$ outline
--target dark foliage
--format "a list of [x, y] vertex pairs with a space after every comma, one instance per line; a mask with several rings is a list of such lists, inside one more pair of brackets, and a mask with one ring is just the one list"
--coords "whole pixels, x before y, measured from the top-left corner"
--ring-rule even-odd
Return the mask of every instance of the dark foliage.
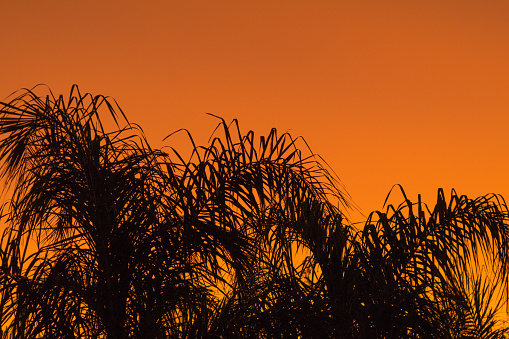
[[0, 250], [0, 338], [434, 338], [504, 338], [507, 330], [497, 316], [506, 299], [509, 240], [508, 209], [501, 196], [489, 195], [472, 199], [452, 193], [448, 201], [441, 189], [432, 209], [419, 200], [413, 204], [402, 190], [404, 203], [387, 206], [385, 212], [373, 212], [359, 231], [346, 219], [342, 210], [349, 207], [349, 200], [335, 175], [307, 147], [304, 141], [285, 134], [279, 136], [275, 130], [257, 140], [252, 131], [242, 134], [235, 120], [230, 126], [222, 120], [208, 146], [194, 146], [189, 160], [172, 148], [151, 149], [138, 126], [129, 123], [113, 99], [81, 93], [75, 85], [68, 97], [41, 94], [25, 89], [0, 106], [0, 148], [1, 176], [6, 185], [2, 213], [4, 226]]

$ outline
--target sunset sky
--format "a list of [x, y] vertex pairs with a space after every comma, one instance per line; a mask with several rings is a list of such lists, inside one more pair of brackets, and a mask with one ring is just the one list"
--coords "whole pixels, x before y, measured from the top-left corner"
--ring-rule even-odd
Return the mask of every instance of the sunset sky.
[[411, 200], [421, 193], [425, 202], [434, 203], [438, 187], [474, 197], [492, 192], [509, 195], [509, 1], [431, 0], [423, 1], [101, 1], [25, 0], [0, 2], [0, 101], [17, 89], [45, 83], [56, 93], [68, 94], [72, 84], [78, 84], [82, 92], [109, 95], [116, 99], [130, 120], [142, 126], [153, 147], [161, 147], [165, 136], [180, 128], [187, 128], [200, 143], [205, 143], [219, 121], [205, 114], [216, 114], [228, 121], [237, 118], [243, 131], [253, 130], [259, 135], [268, 133], [272, 127], [305, 138], [312, 150], [322, 156], [338, 175], [355, 202], [365, 214], [380, 207], [393, 184], [402, 184]]

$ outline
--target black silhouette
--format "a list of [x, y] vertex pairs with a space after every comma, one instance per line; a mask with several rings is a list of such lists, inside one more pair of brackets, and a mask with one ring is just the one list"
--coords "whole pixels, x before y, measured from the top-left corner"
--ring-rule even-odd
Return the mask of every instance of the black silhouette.
[[[473, 200], [453, 193], [448, 201], [440, 189], [436, 205], [431, 210], [421, 201], [412, 204], [401, 187], [405, 202], [398, 206], [388, 205], [385, 212], [373, 212], [360, 231], [341, 212], [351, 204], [335, 175], [324, 166], [324, 162], [286, 133], [279, 137], [275, 129], [257, 141], [252, 131], [242, 135], [235, 120], [229, 127], [222, 119], [209, 146], [195, 146], [189, 161], [173, 149], [151, 149], [138, 126], [129, 123], [114, 101], [102, 96], [82, 95], [74, 85], [69, 97], [36, 94], [33, 90], [22, 90], [11, 101], [0, 104], [0, 148], [1, 174], [9, 199], [2, 207], [4, 230], [1, 240], [0, 295], [1, 338], [473, 338], [504, 338], [507, 330], [496, 316], [506, 299], [499, 291], [507, 291], [509, 236], [508, 208], [500, 195], [486, 195]], [[109, 118], [117, 127], [110, 131], [100, 121]]]

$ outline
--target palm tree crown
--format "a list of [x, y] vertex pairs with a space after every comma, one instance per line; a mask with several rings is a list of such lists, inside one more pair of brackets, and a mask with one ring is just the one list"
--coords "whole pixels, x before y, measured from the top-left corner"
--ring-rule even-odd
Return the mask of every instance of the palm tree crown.
[[507, 290], [507, 262], [509, 247], [508, 209], [502, 197], [490, 194], [473, 200], [452, 192], [449, 202], [440, 189], [436, 205], [431, 209], [419, 200], [412, 204], [401, 187], [404, 203], [388, 206], [385, 212], [372, 212], [362, 229], [355, 228], [343, 214], [351, 202], [336, 176], [300, 140], [274, 130], [257, 140], [253, 132], [242, 134], [235, 120], [230, 126], [220, 118], [219, 130], [207, 146], [195, 146], [188, 160], [173, 148], [151, 149], [139, 127], [130, 123], [113, 99], [82, 93], [73, 85], [69, 97], [37, 94], [39, 88], [21, 91], [8, 102], [0, 103], [0, 173], [6, 185], [2, 214], [4, 225], [0, 250], [0, 317], [2, 338], [271, 338], [275, 337], [394, 338], [503, 338], [507, 330], [498, 326], [497, 311], [502, 305], [498, 291]]

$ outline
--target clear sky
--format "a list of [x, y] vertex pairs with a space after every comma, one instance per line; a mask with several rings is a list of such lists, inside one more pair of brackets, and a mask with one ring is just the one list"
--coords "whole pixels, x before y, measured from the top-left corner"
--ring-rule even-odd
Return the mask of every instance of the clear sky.
[[387, 193], [394, 184], [402, 184], [412, 200], [421, 192], [424, 200], [433, 203], [439, 186], [472, 196], [493, 192], [509, 197], [508, 163], [509, 159], [509, 1], [432, 0], [422, 1], [395, 0], [382, 1], [102, 1], [27, 0], [0, 2], [0, 100], [17, 89], [45, 83], [56, 93], [68, 93], [72, 84], [77, 83], [83, 92], [109, 95], [116, 99], [131, 121], [140, 124], [154, 147], [160, 147], [165, 136], [179, 128], [188, 128], [199, 142], [205, 142], [218, 121], [204, 114], [209, 112], [230, 120], [237, 117], [243, 130], [253, 129], [258, 135], [268, 133], [271, 127], [305, 138], [313, 151], [321, 155], [337, 173], [354, 200], [365, 213], [381, 207]]

